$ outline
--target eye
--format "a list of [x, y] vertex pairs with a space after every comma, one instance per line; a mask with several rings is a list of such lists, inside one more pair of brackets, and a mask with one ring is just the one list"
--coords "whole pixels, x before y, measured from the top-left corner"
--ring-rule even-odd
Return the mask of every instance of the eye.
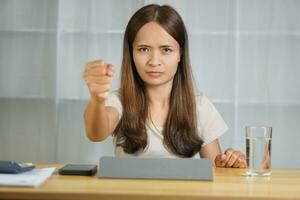
[[149, 52], [149, 48], [143, 47], [142, 47], [137, 50], [140, 52]]
[[171, 53], [173, 50], [171, 48], [165, 47], [167, 48], [163, 48], [163, 51], [166, 53]]

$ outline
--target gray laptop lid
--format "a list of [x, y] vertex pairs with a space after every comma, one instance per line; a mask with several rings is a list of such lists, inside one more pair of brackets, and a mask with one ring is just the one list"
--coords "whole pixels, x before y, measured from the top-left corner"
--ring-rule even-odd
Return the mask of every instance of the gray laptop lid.
[[196, 180], [206, 180], [213, 181], [212, 165], [211, 161], [206, 159], [177, 158], [140, 158], [134, 157], [130, 158], [110, 157], [102, 157], [100, 160], [100, 169], [98, 175], [99, 178], [113, 178], [154, 179], [173, 179]]

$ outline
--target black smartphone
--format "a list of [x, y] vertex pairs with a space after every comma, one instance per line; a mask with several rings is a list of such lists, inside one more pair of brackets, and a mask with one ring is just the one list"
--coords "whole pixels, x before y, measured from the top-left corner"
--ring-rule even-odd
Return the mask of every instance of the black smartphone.
[[79, 164], [66, 164], [66, 165], [59, 169], [58, 173], [61, 175], [81, 175], [90, 176], [94, 175], [97, 171], [97, 165]]

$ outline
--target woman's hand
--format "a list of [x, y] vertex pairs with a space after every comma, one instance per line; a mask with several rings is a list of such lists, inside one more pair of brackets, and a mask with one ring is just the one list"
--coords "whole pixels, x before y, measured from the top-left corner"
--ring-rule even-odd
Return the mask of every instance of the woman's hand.
[[91, 99], [94, 99], [100, 102], [104, 102], [108, 96], [114, 74], [114, 69], [113, 65], [105, 63], [103, 60], [95, 60], [97, 61], [90, 62], [85, 65], [83, 74], [83, 78], [87, 85], [91, 96]]
[[237, 168], [245, 168], [247, 167], [246, 158], [244, 154], [243, 154], [239, 151], [237, 151], [231, 148], [229, 148], [223, 153], [225, 154], [220, 154], [216, 156], [215, 161], [214, 159], [216, 167]]

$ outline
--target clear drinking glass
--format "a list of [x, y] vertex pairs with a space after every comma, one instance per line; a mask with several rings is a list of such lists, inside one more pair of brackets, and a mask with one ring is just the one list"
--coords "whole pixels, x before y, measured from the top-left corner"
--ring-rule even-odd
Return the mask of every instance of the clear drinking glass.
[[271, 174], [271, 147], [272, 131], [272, 127], [266, 126], [246, 126], [246, 156], [248, 168], [247, 169], [247, 176], [260, 176], [264, 177], [272, 175]]

